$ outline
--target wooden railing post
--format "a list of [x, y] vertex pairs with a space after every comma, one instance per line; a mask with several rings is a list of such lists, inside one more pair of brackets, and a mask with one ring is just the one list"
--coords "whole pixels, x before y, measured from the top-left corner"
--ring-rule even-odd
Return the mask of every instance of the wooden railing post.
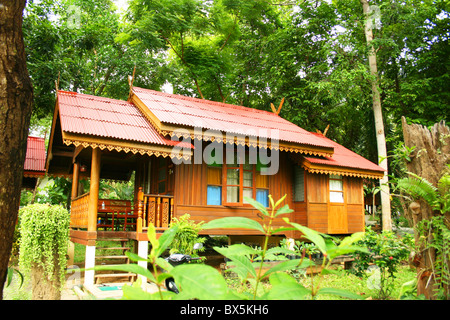
[[155, 227], [161, 227], [161, 220], [160, 222], [161, 216], [161, 198], [159, 197], [157, 197], [156, 204], [156, 218]]
[[136, 226], [136, 230], [138, 233], [142, 233], [143, 223], [142, 215], [143, 213], [143, 203], [144, 195], [142, 187], [139, 187], [138, 196], [138, 216]]

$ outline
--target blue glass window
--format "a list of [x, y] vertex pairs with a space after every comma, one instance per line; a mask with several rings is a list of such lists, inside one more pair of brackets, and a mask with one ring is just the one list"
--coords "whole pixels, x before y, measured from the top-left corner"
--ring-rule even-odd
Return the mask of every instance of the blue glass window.
[[221, 204], [222, 194], [221, 196], [222, 187], [218, 186], [214, 186], [208, 185], [207, 188], [207, 205], [221, 205]]
[[256, 192], [256, 201], [257, 201], [263, 205], [263, 206], [268, 207], [269, 207], [269, 198], [268, 200], [269, 191], [266, 189], [257, 189]]

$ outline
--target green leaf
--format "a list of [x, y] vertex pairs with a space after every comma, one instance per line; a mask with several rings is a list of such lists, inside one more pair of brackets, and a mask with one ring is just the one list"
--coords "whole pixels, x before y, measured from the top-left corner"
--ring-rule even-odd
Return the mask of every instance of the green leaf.
[[209, 229], [232, 228], [236, 228], [251, 229], [259, 231], [265, 233], [261, 225], [257, 222], [251, 219], [242, 217], [227, 217], [225, 218], [221, 218], [210, 221], [203, 225], [203, 229]]
[[324, 239], [319, 232], [316, 231], [296, 223], [290, 222], [287, 218], [283, 218], [285, 221], [293, 226], [298, 230], [303, 233], [304, 237], [308, 239], [314, 243], [322, 253], [327, 253], [327, 247]]
[[262, 251], [248, 246], [243, 244], [234, 244], [227, 247], [213, 247], [216, 251], [229, 258], [231, 256], [244, 256], [261, 255]]
[[339, 296], [345, 298], [357, 300], [359, 300], [363, 298], [359, 295], [349, 291], [341, 289], [335, 288], [322, 288], [317, 291], [317, 295], [322, 294], [326, 294]]
[[256, 278], [256, 272], [254, 267], [248, 258], [243, 256], [228, 256], [232, 261], [236, 267], [244, 271], [244, 273], [241, 272], [242, 278], [245, 279], [248, 277], [248, 274]]
[[222, 275], [214, 268], [210, 266], [197, 264], [195, 265], [186, 264], [174, 267], [171, 273], [182, 292], [191, 298], [206, 300], [216, 299], [220, 300], [224, 298], [228, 295], [228, 287]]
[[130, 260], [137, 262], [135, 261], [145, 261], [149, 262], [149, 260], [145, 258], [143, 258], [136, 254], [128, 251], [124, 254], [130, 258]]
[[159, 246], [156, 250], [155, 253], [156, 257], [159, 257], [167, 248], [172, 242], [175, 237], [178, 230], [178, 226], [174, 226], [164, 231], [164, 232], [159, 239]]
[[270, 216], [267, 210], [262, 204], [257, 201], [253, 199], [248, 197], [244, 197], [245, 202], [246, 201], [255, 208], [259, 211], [266, 216]]
[[272, 286], [272, 288], [268, 294], [268, 298], [272, 300], [300, 300], [304, 299], [307, 295], [311, 294], [311, 291], [300, 284], [291, 276], [285, 273], [274, 273], [270, 276], [269, 280]]
[[169, 278], [170, 278], [174, 277], [169, 273], [162, 273], [158, 274], [157, 278], [157, 282], [161, 284], [164, 281]]
[[301, 264], [301, 259], [293, 259], [295, 260], [290, 260], [284, 261], [278, 264], [277, 264], [265, 272], [263, 278], [268, 276], [276, 272], [291, 270], [299, 268], [301, 269], [306, 268], [312, 265], [314, 266], [315, 265], [312, 261], [308, 260], [304, 260]]
[[169, 262], [162, 258], [158, 257], [156, 260], [156, 264], [163, 269], [169, 272], [173, 269], [173, 267]]
[[290, 206], [286, 204], [286, 205], [279, 209], [277, 211], [275, 215], [275, 217], [279, 215], [290, 213], [294, 211], [295, 210], [293, 210], [288, 207]]
[[156, 237], [156, 230], [153, 224], [149, 224], [148, 226], [147, 233], [148, 238], [151, 244], [153, 249], [156, 250], [159, 246], [159, 242]]

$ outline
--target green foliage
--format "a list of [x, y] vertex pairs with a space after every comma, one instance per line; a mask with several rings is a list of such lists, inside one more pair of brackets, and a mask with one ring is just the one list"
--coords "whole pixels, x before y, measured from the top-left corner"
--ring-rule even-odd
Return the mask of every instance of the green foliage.
[[[379, 291], [379, 298], [384, 299], [388, 298], [392, 292], [394, 276], [402, 262], [408, 259], [410, 251], [415, 246], [411, 235], [407, 234], [402, 238], [400, 238], [390, 231], [384, 231], [381, 233], [377, 233], [369, 228], [367, 228], [364, 237], [355, 244], [369, 248], [369, 252], [357, 252], [353, 253], [354, 260], [352, 272], [358, 276], [368, 278], [379, 279], [379, 284], [377, 284]], [[379, 268], [370, 268], [371, 264]], [[377, 271], [377, 274], [372, 273]]]
[[[265, 236], [264, 248], [251, 248], [244, 245], [233, 245], [226, 248], [215, 247], [215, 250], [224, 255], [233, 262], [233, 271], [239, 275], [241, 283], [249, 283], [254, 289], [252, 293], [240, 292], [229, 287], [223, 276], [214, 268], [206, 265], [188, 264], [173, 267], [160, 256], [170, 245], [176, 236], [179, 226], [174, 225], [163, 233], [161, 237], [157, 240], [154, 225], [149, 225], [148, 236], [152, 246], [148, 259], [144, 259], [132, 253], [126, 253], [130, 258], [136, 261], [146, 260], [153, 265], [153, 272], [136, 265], [108, 266], [96, 267], [95, 270], [118, 270], [134, 272], [146, 277], [158, 287], [158, 292], [151, 294], [144, 292], [138, 283], [123, 288], [124, 299], [264, 299], [304, 299], [324, 294], [331, 294], [346, 298], [359, 299], [358, 295], [340, 289], [320, 287], [320, 278], [327, 274], [332, 260], [337, 256], [359, 250], [365, 252], [365, 248], [353, 245], [356, 241], [360, 240], [362, 234], [355, 234], [346, 238], [338, 245], [329, 237], [297, 224], [286, 221], [293, 228], [281, 228], [275, 229], [272, 225], [274, 218], [293, 211], [287, 206], [279, 207], [285, 197], [276, 202], [269, 196], [271, 206], [270, 212], [253, 199], [245, 198], [248, 202], [261, 212], [264, 217], [264, 221], [262, 225], [249, 218], [235, 217], [230, 217], [213, 220], [203, 225], [203, 229], [228, 228], [244, 228], [263, 232]], [[268, 249], [268, 238], [276, 233], [287, 229], [301, 231], [308, 240], [313, 242], [324, 255], [322, 270], [319, 275], [319, 280], [310, 288], [306, 288], [284, 271], [313, 267], [315, 263], [305, 258], [290, 260], [285, 260], [263, 272], [265, 259], [271, 255], [278, 254], [285, 254], [290, 255], [295, 252], [282, 248]], [[169, 277], [173, 277], [180, 289], [179, 295], [163, 290], [164, 280]], [[262, 280], [268, 277], [272, 288], [267, 291], [261, 285]], [[166, 272], [160, 274], [158, 267], [163, 268]]]
[[196, 257], [198, 252], [204, 251], [204, 247], [194, 250], [194, 245], [197, 243], [202, 243], [203, 245], [207, 238], [199, 237], [198, 233], [202, 228], [202, 223], [196, 223], [190, 219], [190, 214], [186, 214], [178, 218], [173, 218], [172, 226], [176, 227], [177, 232], [170, 247], [170, 253], [180, 253], [190, 255]]
[[412, 200], [423, 199], [431, 206], [433, 210], [439, 211], [442, 215], [450, 212], [450, 164], [448, 168], [438, 182], [438, 186], [436, 187], [424, 178], [420, 177], [413, 173], [407, 173], [411, 176], [398, 180], [396, 183], [396, 189], [401, 191], [412, 197]]
[[20, 209], [20, 227], [21, 237], [19, 261], [20, 268], [24, 272], [28, 272], [35, 266], [42, 267], [48, 280], [54, 280], [55, 271], [57, 271], [56, 277], [59, 277], [60, 284], [63, 284], [65, 275], [66, 259], [69, 237], [69, 232], [70, 216], [67, 210], [61, 206], [57, 205], [39, 204], [33, 204]]
[[428, 220], [423, 220], [418, 224], [417, 229], [419, 236], [420, 242], [418, 245], [419, 248], [431, 248], [435, 250], [436, 256], [433, 267], [434, 278], [437, 279], [436, 298], [441, 299], [448, 299], [450, 296], [449, 288], [450, 284], [450, 232], [447, 221], [444, 216], [436, 216]]

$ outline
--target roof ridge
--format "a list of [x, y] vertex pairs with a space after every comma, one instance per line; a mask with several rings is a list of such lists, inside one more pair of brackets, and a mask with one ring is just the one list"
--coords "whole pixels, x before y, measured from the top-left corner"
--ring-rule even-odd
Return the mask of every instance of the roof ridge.
[[72, 92], [70, 91], [58, 90], [58, 93], [75, 96], [77, 96], [77, 98], [85, 99], [98, 100], [102, 100], [106, 101], [111, 102], [121, 103], [129, 105], [133, 105], [134, 104], [126, 100], [117, 99], [101, 96], [96, 96], [91, 94]]
[[248, 110], [254, 112], [266, 113], [271, 115], [275, 115], [279, 117], [280, 116], [272, 112], [244, 106], [240, 105], [236, 105], [228, 103], [199, 98], [186, 96], [178, 94], [164, 92], [151, 89], [144, 88], [138, 87], [133, 87], [133, 89], [135, 88], [153, 92], [154, 93], [161, 96], [167, 96], [171, 97], [175, 96], [177, 99], [191, 101], [195, 102], [204, 103], [220, 106], [226, 106], [235, 109], [241, 109]]

